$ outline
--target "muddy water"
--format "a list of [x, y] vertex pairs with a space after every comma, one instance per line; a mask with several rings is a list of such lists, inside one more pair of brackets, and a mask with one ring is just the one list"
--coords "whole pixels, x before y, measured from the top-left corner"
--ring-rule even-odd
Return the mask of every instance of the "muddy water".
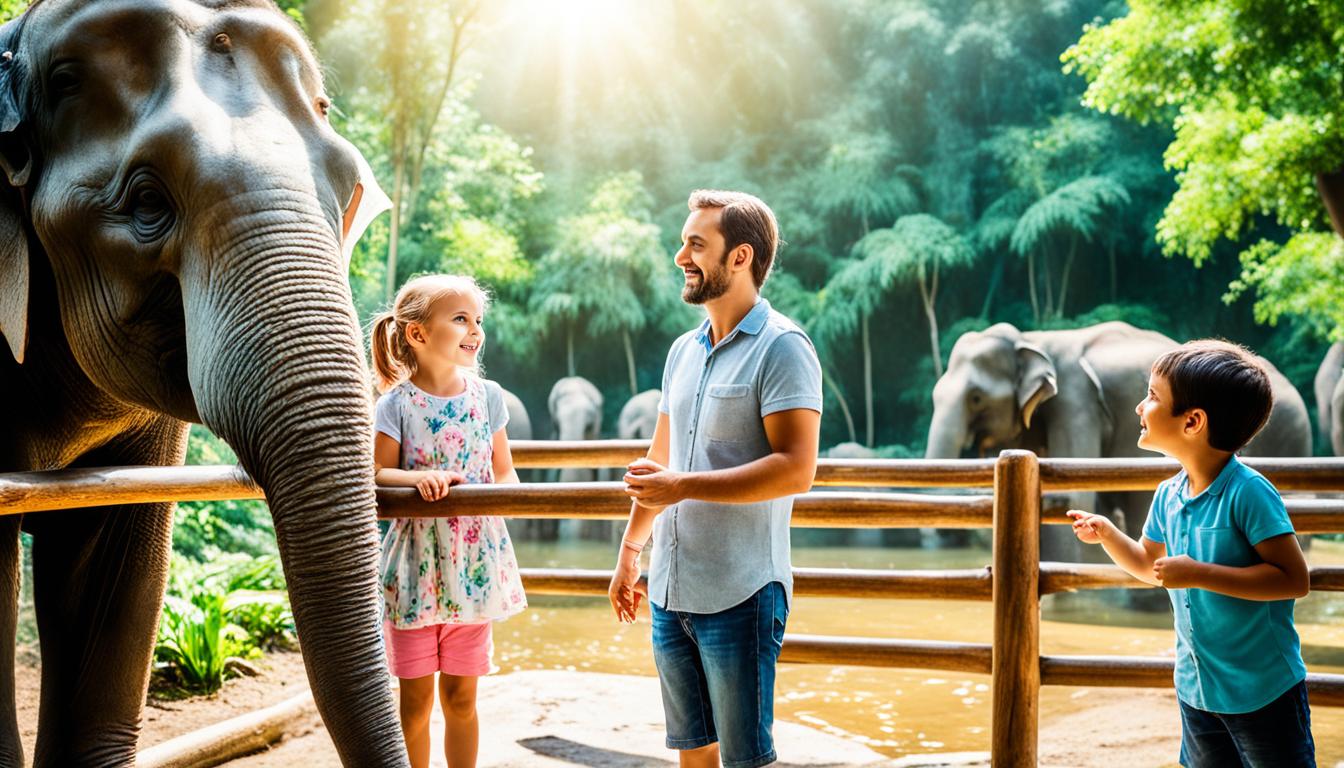
[[[918, 753], [988, 750], [991, 707], [988, 676], [931, 671], [782, 664], [778, 671], [776, 716], [848, 737], [892, 757]], [[562, 669], [656, 675], [650, 652], [650, 628], [646, 613], [633, 627], [616, 623], [604, 599], [536, 596], [529, 611], [496, 628], [496, 660], [502, 670]], [[862, 636], [990, 643], [992, 631], [991, 605], [980, 602], [798, 598], [787, 627], [791, 633]], [[1138, 613], [1124, 608], [1113, 592], [1048, 597], [1041, 630], [1044, 654], [1171, 655], [1174, 642], [1169, 613]], [[962, 549], [933, 551], [881, 548], [794, 548], [794, 566], [922, 569], [982, 567], [991, 560], [986, 549]], [[1296, 617], [1307, 664], [1312, 671], [1344, 673], [1344, 593], [1316, 593], [1298, 603]], [[609, 568], [615, 553], [612, 546], [575, 542], [556, 544], [521, 544], [519, 562], [524, 567]], [[1312, 722], [1321, 766], [1344, 762], [1344, 709], [1315, 708]], [[1041, 694], [1042, 727], [1109, 690], [1046, 687]], [[1344, 542], [1317, 542], [1308, 558], [1316, 565], [1344, 565]]]

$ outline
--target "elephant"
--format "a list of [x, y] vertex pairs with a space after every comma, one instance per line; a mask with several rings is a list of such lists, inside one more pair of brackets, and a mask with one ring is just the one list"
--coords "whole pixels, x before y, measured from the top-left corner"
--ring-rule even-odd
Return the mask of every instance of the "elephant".
[[659, 414], [658, 406], [662, 396], [661, 389], [650, 389], [633, 396], [623, 407], [619, 415], [617, 432], [620, 439], [633, 439], [648, 440], [652, 438]]
[[[358, 151], [331, 129], [319, 66], [302, 32], [268, 0], [42, 0], [0, 29], [0, 398], [0, 473], [127, 465], [178, 465], [184, 461], [188, 422], [202, 423], [227, 442], [267, 496], [313, 694], [340, 757], [346, 765], [408, 765], [381, 642], [369, 379], [344, 259], [363, 188]], [[32, 568], [43, 677], [33, 766], [133, 765], [168, 571], [173, 505], [164, 501], [0, 517], [0, 766], [25, 764], [15, 712], [15, 636], [22, 530], [32, 534]]]
[[[955, 343], [946, 370], [933, 389], [934, 412], [927, 441], [926, 458], [957, 458], [969, 449], [982, 455], [1010, 448], [1034, 450], [1039, 456], [1082, 458], [1153, 457], [1138, 447], [1139, 425], [1133, 408], [1145, 398], [1151, 365], [1162, 354], [1178, 346], [1171, 338], [1121, 322], [1109, 322], [1073, 330], [1022, 332], [1007, 322], [961, 336]], [[1311, 431], [1304, 400], [1290, 382], [1263, 358], [1269, 373], [1276, 403], [1266, 426], [1242, 452], [1248, 456], [1311, 456]], [[1069, 506], [1096, 510], [1113, 518], [1132, 536], [1139, 536], [1151, 498], [1150, 493], [1079, 494], [1069, 495]], [[1082, 551], [1067, 526], [1047, 526], [1042, 538], [1042, 559], [1077, 560]]]
[[[551, 438], [566, 441], [596, 440], [600, 438], [604, 398], [598, 388], [585, 378], [576, 375], [557, 380], [548, 396], [548, 408], [553, 427]], [[567, 537], [572, 530], [581, 538], [606, 541], [611, 538], [617, 527], [610, 521], [593, 520], [567, 521], [556, 527], [556, 535]], [[593, 482], [601, 476], [593, 469], [565, 468], [558, 473], [559, 482]]]
[[504, 388], [503, 395], [509, 418], [507, 430], [508, 435], [511, 440], [533, 440], [533, 431], [529, 415], [526, 408], [520, 399], [510, 391]]
[[1319, 432], [1326, 445], [1330, 446], [1335, 456], [1344, 456], [1344, 342], [1336, 342], [1329, 349], [1315, 377], [1314, 386], [1316, 398]]
[[855, 442], [844, 442], [831, 447], [825, 452], [826, 458], [837, 459], [870, 459], [877, 458], [877, 453], [873, 449]]

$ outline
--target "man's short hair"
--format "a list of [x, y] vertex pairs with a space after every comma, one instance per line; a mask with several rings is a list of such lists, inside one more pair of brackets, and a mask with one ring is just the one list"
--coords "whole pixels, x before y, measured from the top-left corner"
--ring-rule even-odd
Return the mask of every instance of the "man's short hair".
[[1204, 410], [1208, 418], [1209, 446], [1222, 451], [1235, 452], [1245, 446], [1267, 423], [1273, 406], [1272, 386], [1265, 365], [1247, 348], [1224, 340], [1202, 339], [1189, 342], [1159, 358], [1152, 366], [1152, 371], [1162, 376], [1169, 384], [1172, 395], [1172, 414], [1180, 415], [1195, 407]]
[[772, 268], [779, 243], [779, 232], [776, 218], [772, 210], [760, 199], [752, 195], [740, 192], [702, 189], [693, 191], [688, 198], [688, 208], [692, 211], [710, 208], [721, 209], [720, 229], [726, 244], [725, 254], [743, 244], [751, 245], [753, 251], [752, 278], [758, 289], [764, 284]]

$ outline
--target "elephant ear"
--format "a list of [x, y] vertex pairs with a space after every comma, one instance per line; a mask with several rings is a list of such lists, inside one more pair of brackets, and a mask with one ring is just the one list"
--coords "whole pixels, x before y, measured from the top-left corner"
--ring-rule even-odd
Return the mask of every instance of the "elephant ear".
[[1019, 340], [1016, 344], [1016, 355], [1018, 363], [1018, 377], [1016, 391], [1016, 399], [1024, 427], [1030, 428], [1032, 416], [1039, 405], [1057, 394], [1057, 371], [1054, 363], [1048, 354], [1035, 345]]
[[33, 154], [21, 130], [26, 122], [28, 101], [22, 64], [15, 56], [23, 16], [0, 27], [0, 166], [14, 190], [0, 193], [0, 331], [16, 361], [23, 363], [27, 334], [30, 273], [25, 204], [26, 187], [33, 167]]

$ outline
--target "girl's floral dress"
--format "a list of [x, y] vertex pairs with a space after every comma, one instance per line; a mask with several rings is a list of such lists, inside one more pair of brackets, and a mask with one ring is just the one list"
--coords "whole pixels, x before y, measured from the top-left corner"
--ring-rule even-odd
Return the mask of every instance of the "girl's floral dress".
[[[492, 516], [466, 516], [441, 518], [399, 518], [392, 521], [382, 540], [380, 567], [386, 617], [397, 629], [410, 629], [437, 624], [469, 624], [502, 619], [522, 611], [527, 606], [511, 541], [503, 518]], [[405, 381], [383, 396], [393, 402], [379, 402], [380, 415], [393, 408], [400, 427], [401, 468], [407, 470], [432, 469], [461, 472], [469, 483], [492, 483], [492, 429], [485, 381], [468, 375], [465, 393], [454, 397], [435, 397]], [[502, 397], [496, 397], [499, 411], [503, 412]]]

